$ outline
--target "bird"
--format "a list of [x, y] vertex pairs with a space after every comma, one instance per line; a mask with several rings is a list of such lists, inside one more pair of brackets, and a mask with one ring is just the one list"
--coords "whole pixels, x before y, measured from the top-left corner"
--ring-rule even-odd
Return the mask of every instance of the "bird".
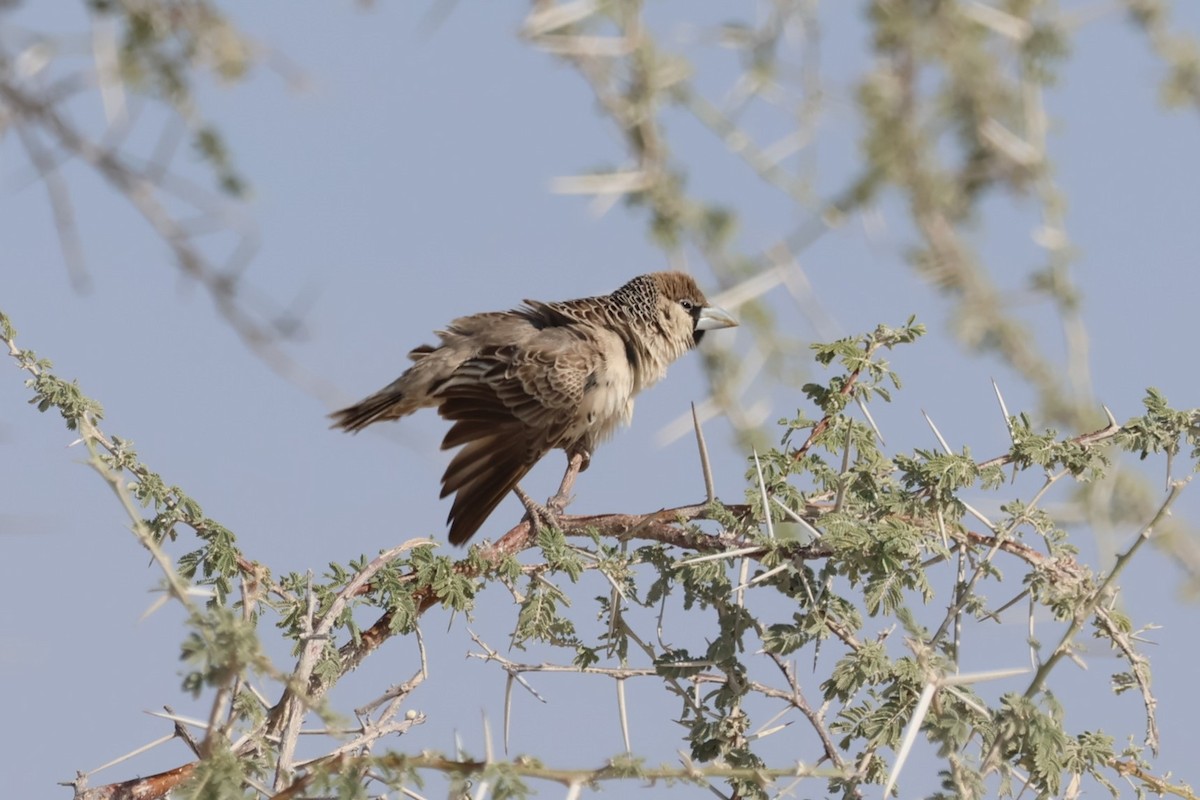
[[[447, 519], [451, 544], [465, 545], [509, 492], [516, 492], [536, 526], [539, 517], [556, 520], [568, 503], [576, 477], [589, 466], [595, 448], [632, 417], [635, 395], [664, 377], [669, 365], [697, 345], [708, 330], [732, 327], [739, 323], [726, 311], [709, 303], [693, 278], [681, 271], [640, 274], [609, 294], [557, 302], [526, 301], [514, 310], [480, 313], [455, 319], [443, 330], [434, 332], [440, 343], [419, 345], [407, 355], [413, 363], [398, 379], [355, 404], [332, 413], [332, 427], [355, 433], [379, 421], [400, 419], [429, 406], [452, 424], [440, 445], [443, 450], [459, 447], [441, 479], [441, 498], [455, 494]], [[518, 485], [531, 468], [553, 449], [564, 450], [569, 461], [558, 491], [544, 507], [532, 502]]]

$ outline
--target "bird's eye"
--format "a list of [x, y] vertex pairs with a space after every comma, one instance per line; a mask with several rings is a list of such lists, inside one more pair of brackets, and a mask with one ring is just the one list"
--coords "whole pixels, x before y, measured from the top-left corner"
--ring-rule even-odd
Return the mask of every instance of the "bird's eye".
[[691, 300], [687, 299], [681, 299], [680, 303], [683, 309], [688, 312], [692, 311], [695, 306]]

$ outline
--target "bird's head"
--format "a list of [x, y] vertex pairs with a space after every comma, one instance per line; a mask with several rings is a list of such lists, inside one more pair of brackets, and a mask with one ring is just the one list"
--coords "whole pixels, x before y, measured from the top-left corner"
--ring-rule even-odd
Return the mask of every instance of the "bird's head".
[[629, 344], [639, 352], [629, 354], [646, 372], [647, 384], [660, 379], [667, 365], [698, 344], [707, 330], [736, 326], [737, 322], [728, 312], [709, 303], [691, 276], [681, 272], [659, 272], [638, 276], [618, 289], [609, 297], [614, 311], [629, 323], [633, 337]]
[[730, 313], [708, 301], [691, 276], [680, 272], [662, 272], [650, 274], [658, 290], [658, 310], [668, 329], [674, 335], [691, 338], [692, 345], [698, 344], [707, 330], [738, 326], [738, 322]]
[[661, 323], [668, 338], [678, 342], [684, 342], [689, 348], [699, 343], [707, 330], [737, 326], [737, 322], [728, 312], [717, 306], [710, 304], [691, 276], [681, 272], [660, 272], [646, 275], [632, 281], [627, 286], [641, 280], [647, 280], [651, 287], [656, 319]]

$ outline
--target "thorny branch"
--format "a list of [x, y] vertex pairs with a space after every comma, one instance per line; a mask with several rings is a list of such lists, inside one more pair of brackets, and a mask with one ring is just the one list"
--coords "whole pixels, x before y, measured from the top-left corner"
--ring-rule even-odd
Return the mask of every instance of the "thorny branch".
[[[293, 672], [288, 677], [260, 664], [285, 686], [264, 722], [232, 746], [243, 757], [260, 749], [264, 741], [279, 742], [275, 791], [298, 785], [291, 756], [305, 712], [318, 707], [331, 686], [395, 633], [392, 610], [338, 648], [338, 673], [318, 675], [313, 668], [321, 651], [329, 646], [334, 624], [352, 599], [368, 591], [378, 573], [406, 551], [432, 543], [415, 539], [384, 552], [353, 575], [319, 617], [310, 602], [304, 647]], [[715, 519], [733, 519], [741, 525], [754, 522], [749, 505], [720, 506], [705, 502], [641, 514], [563, 515], [560, 521], [564, 536], [658, 543], [698, 555], [688, 561], [736, 556], [756, 561], [769, 556], [796, 564], [830, 557], [834, 552], [819, 538], [808, 544], [748, 538], [744, 532], [703, 533], [693, 523]], [[986, 549], [985, 563], [1002, 551], [1036, 568], [1058, 574], [1063, 581], [1078, 581], [1085, 575], [1070, 558], [1048, 556], [1015, 539], [1008, 530], [992, 530], [987, 534], [941, 528], [939, 520], [923, 523], [931, 539], [947, 534], [960, 546]], [[373, 722], [363, 713], [353, 739], [333, 751], [337, 758], [366, 750], [382, 735], [403, 733], [424, 719], [419, 716], [392, 721], [403, 699], [424, 680], [424, 668], [415, 678], [384, 697], [390, 701], [384, 714]], [[495, 542], [482, 545], [468, 557], [454, 562], [453, 569], [464, 577], [479, 581], [510, 557], [534, 547], [530, 524], [524, 520]], [[816, 731], [827, 759], [838, 769], [846, 768], [819, 713], [810, 708], [788, 664], [772, 656], [791, 688], [783, 691], [753, 679], [748, 686], [759, 695], [782, 700], [801, 712]], [[86, 775], [76, 782], [77, 795], [83, 798], [122, 797], [125, 791], [147, 792], [188, 779], [196, 763], [136, 782], [86, 789]], [[289, 591], [265, 579], [262, 569], [239, 554], [237, 564], [252, 590], [244, 594], [249, 605], [265, 592], [294, 602]], [[115, 457], [122, 448], [97, 426], [92, 415], [85, 410], [72, 419], [87, 444]], [[106, 479], [118, 492], [144, 545], [156, 552], [157, 544], [148, 533], [121, 480], [101, 461]], [[227, 734], [235, 719], [230, 707], [219, 722], [215, 709], [227, 706], [231, 691], [218, 692], [199, 752], [207, 752], [214, 733]], [[418, 585], [415, 572], [400, 577], [400, 582], [413, 585], [413, 602], [419, 616], [441, 602], [431, 586]], [[1116, 423], [1068, 441], [1088, 448], [1105, 444], [1123, 430]], [[46, 375], [42, 366], [5, 335], [9, 352], [36, 381]], [[1142, 687], [1148, 714], [1153, 717], [1153, 699], [1138, 669], [1139, 658], [1130, 644], [1114, 640], [1131, 664]], [[620, 680], [658, 673], [652, 668], [625, 667], [618, 669], [592, 668], [585, 670]], [[159, 549], [158, 561], [168, 579], [175, 576], [173, 594], [186, 605], [191, 594]], [[521, 665], [489, 651], [487, 658], [501, 662], [511, 674], [557, 669], [549, 665]], [[833, 506], [814, 501], [805, 506], [809, 525], [816, 531]], [[1095, 614], [1100, 624], [1112, 626], [1099, 599], [1108, 595], [1105, 583], [1078, 623]], [[862, 644], [831, 619], [827, 628], [854, 652]], [[693, 685], [722, 683], [729, 677], [717, 672], [696, 675]], [[152, 478], [140, 463], [125, 466], [139, 481]], [[986, 466], [1006, 463], [1012, 456], [1004, 455], [983, 462]], [[539, 572], [545, 565], [523, 566], [528, 575]], [[1067, 650], [1060, 648], [1048, 664], [1052, 665]], [[596, 569], [597, 560], [584, 568]], [[952, 607], [948, 619], [959, 613]]]

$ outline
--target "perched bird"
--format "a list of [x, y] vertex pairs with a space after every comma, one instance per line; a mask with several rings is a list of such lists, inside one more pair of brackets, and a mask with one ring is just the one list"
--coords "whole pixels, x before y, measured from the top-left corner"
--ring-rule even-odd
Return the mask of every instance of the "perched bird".
[[[730, 313], [709, 304], [692, 278], [681, 272], [662, 272], [638, 276], [608, 295], [551, 303], [526, 300], [523, 307], [510, 311], [481, 313], [456, 319], [443, 331], [438, 331], [439, 345], [421, 345], [408, 354], [414, 364], [392, 383], [354, 405], [331, 414], [334, 426], [354, 433], [377, 421], [398, 419], [425, 407], [436, 407], [440, 415], [453, 423], [442, 443], [442, 449], [464, 446], [452, 459], [442, 479], [441, 497], [456, 493], [448, 517], [450, 542], [459, 546], [469, 540], [508, 493], [515, 490], [532, 516], [562, 513], [577, 473], [587, 468], [595, 447], [632, 418], [634, 395], [664, 377], [667, 366], [697, 344], [707, 330], [738, 325]], [[531, 502], [517, 484], [541, 458], [555, 448], [565, 450], [569, 464], [559, 489], [545, 509]]]

